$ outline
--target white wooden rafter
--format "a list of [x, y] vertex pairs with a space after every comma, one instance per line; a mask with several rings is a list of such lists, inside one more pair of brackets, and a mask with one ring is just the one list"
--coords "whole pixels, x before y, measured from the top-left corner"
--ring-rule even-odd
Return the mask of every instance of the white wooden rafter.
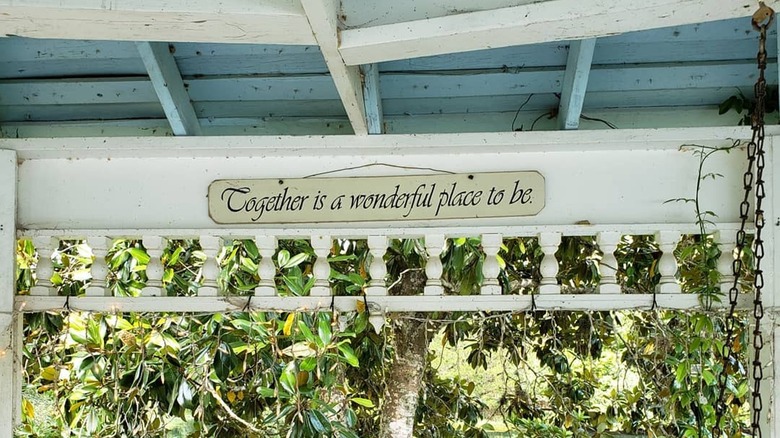
[[175, 60], [169, 48], [169, 44], [161, 42], [137, 42], [137, 47], [155, 91], [165, 113], [174, 134], [179, 136], [188, 135], [192, 136], [201, 134], [201, 127]]
[[[516, 6], [378, 26], [347, 29], [342, 32], [340, 51], [347, 64], [354, 65], [518, 45], [602, 37], [626, 32], [750, 16], [757, 7], [757, 3], [728, 0], [627, 0], [619, 2], [607, 2], [600, 0], [549, 0]], [[776, 9], [780, 2], [772, 0], [765, 2]]]
[[560, 100], [558, 115], [559, 129], [577, 129], [582, 111], [596, 42], [595, 38], [572, 41], [569, 49]]
[[338, 49], [339, 41], [338, 16], [341, 3], [337, 0], [301, 0], [302, 5], [309, 23], [310, 28], [320, 48], [353, 129], [354, 133], [358, 135], [366, 135], [368, 131], [365, 104], [363, 96], [363, 82], [359, 67], [346, 65]]
[[384, 121], [382, 103], [381, 99], [379, 69], [377, 64], [369, 64], [361, 66], [361, 72], [364, 78], [363, 87], [363, 92], [365, 105], [368, 134], [380, 134], [384, 133]]
[[5, 35], [15, 35], [34, 38], [47, 38], [93, 40], [160, 41], [190, 42], [199, 41], [230, 43], [281, 44], [315, 44], [299, 2], [295, 0], [266, 0], [259, 2], [244, 0], [222, 0], [218, 2], [207, 0], [173, 0], [162, 2], [150, 0], [74, 0], [65, 2], [56, 0], [0, 0], [0, 27]]

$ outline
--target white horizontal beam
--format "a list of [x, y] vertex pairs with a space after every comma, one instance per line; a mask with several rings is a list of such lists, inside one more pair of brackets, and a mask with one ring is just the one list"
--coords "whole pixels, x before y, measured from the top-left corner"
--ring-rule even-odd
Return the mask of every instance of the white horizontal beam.
[[[665, 202], [671, 199], [688, 197], [695, 192], [698, 159], [691, 151], [679, 150], [683, 144], [731, 145], [731, 138], [749, 138], [746, 126], [727, 129], [627, 130], [572, 132], [394, 136], [269, 138], [265, 137], [224, 137], [217, 146], [212, 139], [197, 137], [154, 138], [0, 140], [0, 148], [16, 149], [23, 162], [19, 167], [19, 226], [28, 229], [76, 228], [193, 228], [213, 229], [216, 225], [209, 216], [204, 192], [211, 182], [222, 179], [295, 178], [330, 172], [326, 177], [419, 175], [446, 172], [463, 173], [532, 170], [540, 172], [545, 179], [546, 205], [538, 215], [513, 219], [481, 219], [473, 221], [439, 221], [436, 226], [571, 225], [585, 220], [592, 224], [681, 223], [694, 221], [691, 204]], [[744, 161], [741, 153], [713, 155], [708, 161], [708, 171], [720, 173], [725, 177], [707, 182], [701, 194], [702, 204], [719, 215], [719, 222], [735, 222], [740, 192], [738, 184]], [[391, 228], [399, 224], [345, 223], [336, 228]], [[403, 222], [403, 227], [432, 226], [431, 222]], [[176, 196], [150, 196], [162, 187]], [[71, 155], [79, 159], [24, 159], [34, 157], [61, 157]]]
[[[725, 126], [718, 127], [651, 129], [600, 130], [576, 132], [508, 132], [408, 135], [404, 134], [360, 137], [348, 136], [243, 136], [222, 137], [218, 145], [212, 139], [203, 137], [80, 137], [64, 139], [40, 138], [0, 138], [0, 149], [16, 150], [20, 160], [43, 159], [124, 158], [142, 157], [146, 158], [177, 157], [216, 157], [231, 158], [255, 156], [259, 154], [281, 157], [320, 156], [353, 156], [357, 153], [368, 158], [389, 154], [433, 154], [464, 152], [498, 153], [505, 152], [544, 152], [636, 150], [678, 150], [680, 145], [701, 142], [722, 142], [726, 139], [749, 138], [751, 134], [749, 126]], [[766, 129], [767, 135], [780, 135], [780, 126], [768, 125]]]
[[[757, 3], [728, 0], [626, 0], [618, 2], [607, 2], [600, 0], [548, 0], [523, 5], [385, 25], [344, 30], [341, 35], [340, 51], [347, 64], [354, 65], [509, 46], [600, 37], [641, 30], [750, 16], [757, 7]], [[778, 9], [778, 0], [772, 0], [765, 3]], [[751, 29], [746, 22], [746, 30]]]
[[[249, 298], [245, 296], [217, 297], [84, 297], [70, 297], [67, 304], [72, 311], [103, 312], [154, 312], [213, 313], [243, 311]], [[385, 313], [403, 312], [480, 311], [520, 311], [531, 310], [532, 298], [528, 295], [442, 296], [422, 296], [373, 296], [368, 298], [369, 307]], [[537, 295], [534, 299], [537, 310], [595, 311], [648, 309], [652, 306], [653, 294], [631, 294], [611, 295], [589, 294]], [[329, 311], [331, 307], [331, 297], [267, 297], [253, 296], [249, 304], [250, 309], [260, 311]], [[63, 309], [67, 300], [65, 296], [16, 296], [16, 309], [23, 312], [38, 312]], [[657, 294], [656, 299], [657, 307], [682, 310], [702, 307], [697, 294]], [[333, 301], [337, 310], [342, 312], [355, 311], [362, 297], [337, 296]], [[745, 308], [751, 298], [746, 294], [740, 296], [740, 308]]]
[[0, 26], [3, 34], [37, 38], [98, 40], [246, 43], [265, 44], [316, 44], [299, 2], [295, 0], [267, 0], [260, 2], [249, 0], [222, 0], [218, 2], [207, 0], [173, 0], [162, 2], [147, 0], [104, 1], [100, 0], [0, 0]]
[[[629, 110], [611, 109], [607, 110], [595, 109], [589, 110], [587, 115], [595, 120], [582, 120], [580, 130], [609, 129], [606, 125], [596, 119], [607, 120], [622, 129], [736, 126], [739, 118], [738, 114], [719, 115], [709, 105], [684, 108], [672, 107], [634, 108]], [[89, 120], [70, 122], [7, 122], [0, 125], [0, 137], [13, 138], [113, 137], [169, 136], [173, 134], [166, 119], [138, 119], [134, 120]], [[391, 134], [429, 134], [437, 132], [461, 133], [476, 132], [504, 132], [515, 120], [515, 126], [530, 126], [539, 115], [538, 111], [522, 111], [518, 113], [513, 111], [478, 113], [430, 114], [422, 115], [392, 115], [384, 117], [386, 131]], [[345, 135], [352, 132], [350, 122], [345, 118], [314, 118], [258, 117], [254, 118], [217, 118], [199, 120], [205, 135], [235, 136], [240, 135]], [[557, 129], [557, 122], [553, 119], [541, 118], [535, 126], [535, 131], [548, 131]]]
[[200, 124], [191, 102], [190, 97], [184, 85], [179, 69], [167, 43], [155, 42], [138, 42], [137, 47], [148, 73], [150, 79], [168, 120], [175, 135], [201, 135]]
[[338, 16], [341, 3], [337, 0], [302, 0], [301, 2], [307, 17], [312, 32], [316, 39], [331, 75], [355, 134], [360, 135], [366, 135], [368, 131], [361, 73], [358, 67], [346, 65], [338, 49], [339, 42], [338, 27]]
[[568, 54], [567, 62], [560, 99], [558, 115], [559, 127], [563, 129], [578, 129], [587, 88], [596, 41], [595, 37], [571, 42]]
[[[277, 227], [249, 228], [233, 228], [215, 227], [211, 229], [178, 229], [174, 228], [158, 229], [31, 229], [18, 230], [19, 239], [33, 239], [38, 237], [53, 238], [64, 240], [80, 240], [92, 237], [99, 238], [107, 236], [114, 239], [139, 239], [145, 236], [163, 236], [168, 239], [196, 239], [204, 235], [214, 235], [226, 239], [253, 239], [259, 234], [274, 236], [278, 239], [309, 239], [313, 234], [330, 236], [334, 239], [363, 239], [367, 236], [381, 234], [391, 239], [420, 238], [428, 234], [443, 235], [448, 238], [469, 237], [477, 237], [487, 234], [499, 234], [507, 238], [520, 237], [534, 237], [544, 232], [554, 231], [566, 236], [594, 236], [603, 232], [617, 231], [625, 235], [652, 235], [658, 232], [678, 232], [682, 234], [700, 234], [700, 228], [692, 223], [649, 223], [643, 224], [578, 225], [524, 226], [513, 225], [501, 226], [475, 226], [457, 225], [434, 227], [395, 227], [382, 231], [375, 228], [324, 228], [308, 229], [303, 227], [293, 228]], [[718, 223], [718, 230], [724, 233], [735, 233], [739, 228], [739, 223]]]

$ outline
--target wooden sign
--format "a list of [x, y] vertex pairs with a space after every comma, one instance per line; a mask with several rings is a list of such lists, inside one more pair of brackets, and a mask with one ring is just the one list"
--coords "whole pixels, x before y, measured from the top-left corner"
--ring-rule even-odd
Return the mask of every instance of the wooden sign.
[[317, 178], [238, 180], [217, 180], [210, 184], [208, 194], [209, 214], [214, 221], [221, 224], [270, 224], [339, 222], [401, 221], [506, 217], [535, 215], [543, 208], [545, 201], [544, 178], [537, 171], [515, 172], [379, 177]]

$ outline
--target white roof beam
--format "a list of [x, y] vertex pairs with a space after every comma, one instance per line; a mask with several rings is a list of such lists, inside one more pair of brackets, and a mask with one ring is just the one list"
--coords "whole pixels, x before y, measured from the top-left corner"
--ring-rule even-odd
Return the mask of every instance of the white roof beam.
[[[548, 0], [523, 5], [385, 25], [344, 30], [341, 34], [340, 54], [348, 65], [358, 65], [395, 60], [509, 46], [600, 37], [633, 31], [750, 16], [758, 6], [755, 1], [713, 0], [625, 0], [618, 2], [598, 0]], [[780, 8], [780, 0], [769, 0], [765, 2], [776, 9]]]
[[365, 105], [367, 126], [369, 134], [380, 134], [384, 133], [384, 128], [383, 111], [379, 83], [379, 71], [377, 63], [361, 66], [361, 70], [364, 79], [363, 88], [364, 101]]
[[572, 41], [569, 49], [558, 114], [559, 129], [578, 129], [585, 96], [596, 42], [595, 38]]
[[249, 0], [170, 0], [162, 2], [151, 0], [67, 0], [0, 0], [0, 27], [2, 34], [38, 38], [102, 40], [194, 42], [287, 44], [316, 44], [298, 0], [265, 0], [261, 2]]
[[184, 85], [180, 72], [173, 56], [170, 52], [168, 43], [151, 42], [138, 42], [137, 47], [149, 75], [150, 79], [168, 120], [175, 135], [201, 135], [201, 128], [187, 91]]
[[346, 65], [338, 49], [339, 42], [338, 27], [338, 14], [340, 10], [340, 2], [336, 0], [302, 0], [302, 5], [307, 17], [312, 32], [320, 48], [354, 131], [358, 135], [366, 135], [368, 131], [365, 105], [363, 95], [363, 80], [358, 67]]

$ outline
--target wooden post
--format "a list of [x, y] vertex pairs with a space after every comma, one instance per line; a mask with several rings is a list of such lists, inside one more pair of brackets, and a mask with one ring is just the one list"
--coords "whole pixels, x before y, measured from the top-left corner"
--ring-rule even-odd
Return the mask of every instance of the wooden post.
[[214, 236], [201, 236], [200, 239], [201, 248], [207, 257], [202, 268], [203, 278], [203, 285], [198, 292], [198, 296], [217, 296], [219, 293], [219, 288], [217, 282], [217, 278], [219, 274], [219, 267], [216, 260], [222, 245], [222, 238]]
[[539, 288], [539, 294], [560, 294], [561, 288], [557, 281], [557, 276], [559, 268], [558, 260], [556, 259], [555, 254], [558, 250], [561, 242], [561, 233], [551, 232], [544, 232], [539, 234], [538, 241], [541, 248], [544, 254], [544, 257], [541, 263], [540, 270], [542, 277]]
[[681, 288], [675, 276], [677, 272], [678, 266], [674, 252], [681, 238], [681, 233], [676, 231], [663, 231], [656, 233], [655, 238], [662, 252], [662, 254], [658, 265], [661, 276], [658, 287], [658, 292], [663, 293], [681, 293]]
[[47, 236], [33, 238], [33, 243], [38, 254], [38, 261], [36, 267], [36, 283], [30, 290], [31, 295], [42, 296], [56, 295], [51, 282], [51, 278], [53, 274], [53, 263], [51, 259], [53, 253], [57, 248], [59, 244], [59, 239]]
[[443, 266], [440, 256], [443, 251], [443, 247], [445, 242], [445, 236], [440, 234], [434, 235], [425, 235], [425, 246], [428, 257], [425, 271], [427, 276], [427, 280], [424, 289], [424, 295], [443, 295], [443, 288], [441, 278], [443, 271]]
[[311, 236], [311, 245], [317, 257], [313, 267], [313, 271], [315, 278], [315, 282], [310, 294], [312, 296], [331, 296], [329, 280], [330, 272], [330, 267], [327, 258], [330, 253], [333, 243], [330, 236]]
[[0, 211], [0, 388], [4, 388], [0, 397], [0, 436], [9, 437], [13, 436], [13, 428], [21, 422], [21, 358], [22, 352], [20, 347], [21, 331], [21, 315], [14, 312], [16, 252], [16, 204], [17, 182], [17, 157], [14, 151], [0, 150]]
[[599, 232], [597, 238], [598, 244], [603, 254], [599, 267], [601, 276], [599, 288], [599, 293], [604, 294], [617, 294], [621, 293], [621, 286], [618, 284], [616, 276], [617, 272], [617, 261], [614, 253], [621, 238], [621, 233], [617, 232]]
[[503, 237], [499, 234], [483, 234], [481, 243], [485, 255], [485, 259], [483, 263], [483, 284], [480, 293], [484, 295], [500, 295], [502, 291], [498, 279], [501, 270], [497, 259], [497, 255], [501, 247]]
[[91, 269], [92, 280], [85, 293], [88, 296], [108, 296], [110, 291], [107, 287], [107, 275], [109, 271], [106, 261], [106, 256], [113, 243], [113, 239], [102, 237], [91, 237], [86, 240], [90, 247], [95, 258], [92, 264]]
[[734, 255], [735, 251], [736, 237], [734, 230], [728, 230], [726, 231], [718, 231], [715, 236], [717, 242], [721, 253], [718, 260], [718, 270], [721, 275], [720, 284], [720, 290], [723, 295], [727, 297], [732, 286], [734, 278], [732, 270], [732, 265], [735, 259]]
[[255, 289], [255, 296], [261, 296], [271, 297], [276, 295], [276, 289], [275, 280], [276, 268], [273, 262], [273, 256], [276, 252], [277, 240], [275, 236], [255, 236], [255, 241], [261, 258], [258, 265], [258, 272], [260, 279], [258, 285]]
[[161, 258], [165, 244], [165, 240], [160, 236], [153, 236], [143, 236], [142, 242], [150, 258], [146, 268], [147, 280], [145, 287], [143, 289], [143, 294], [152, 296], [156, 295], [159, 296], [163, 295], [163, 287], [162, 280], [164, 273], [164, 268], [162, 264]]
[[371, 277], [368, 288], [366, 290], [366, 295], [388, 295], [386, 283], [387, 268], [383, 259], [388, 247], [388, 238], [385, 236], [368, 236], [367, 242], [372, 258], [369, 268], [369, 272]]

